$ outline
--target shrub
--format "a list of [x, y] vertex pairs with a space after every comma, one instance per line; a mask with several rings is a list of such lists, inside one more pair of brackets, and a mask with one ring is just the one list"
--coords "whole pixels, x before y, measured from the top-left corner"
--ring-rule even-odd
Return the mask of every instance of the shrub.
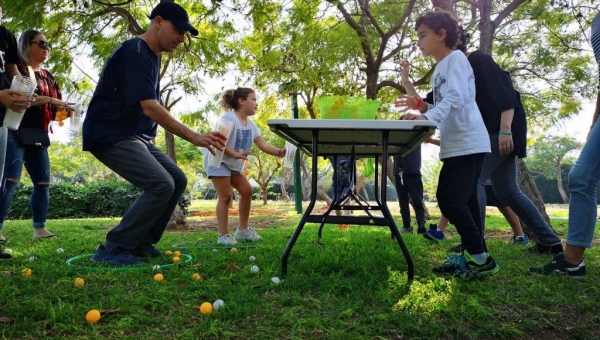
[[[108, 217], [122, 217], [141, 193], [141, 191], [126, 181], [120, 180], [100, 181], [90, 182], [84, 185], [63, 181], [54, 182], [50, 187], [50, 198], [48, 214], [48, 219]], [[33, 188], [31, 184], [19, 183], [7, 215], [7, 219], [32, 219], [30, 204], [30, 198]], [[186, 214], [190, 203], [189, 195], [183, 194], [178, 204]]]

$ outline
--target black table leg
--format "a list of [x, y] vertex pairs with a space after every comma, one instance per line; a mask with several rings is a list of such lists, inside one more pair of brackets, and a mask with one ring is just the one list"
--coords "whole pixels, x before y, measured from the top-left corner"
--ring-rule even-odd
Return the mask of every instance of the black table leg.
[[387, 205], [387, 176], [388, 144], [389, 132], [384, 130], [382, 141], [382, 165], [381, 188], [381, 207], [384, 218], [385, 216], [389, 221], [389, 227], [392, 234], [396, 239], [407, 262], [408, 272], [408, 281], [412, 281], [414, 277], [414, 268], [411, 256], [396, 225]]
[[293, 235], [285, 249], [282, 259], [282, 277], [285, 277], [287, 274], [287, 263], [289, 255], [303, 228], [306, 222], [307, 217], [310, 215], [313, 209], [316, 202], [317, 192], [317, 182], [318, 178], [317, 174], [318, 148], [318, 131], [313, 129], [312, 134], [312, 180], [311, 187], [310, 202], [304, 214]]

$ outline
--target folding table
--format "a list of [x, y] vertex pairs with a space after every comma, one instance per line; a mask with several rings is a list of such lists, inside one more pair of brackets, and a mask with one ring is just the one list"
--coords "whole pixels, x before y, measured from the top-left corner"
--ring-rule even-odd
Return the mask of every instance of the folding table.
[[[390, 155], [405, 155], [414, 149], [435, 132], [438, 123], [424, 120], [354, 120], [272, 119], [267, 122], [273, 132], [295, 145], [298, 149], [312, 157], [312, 177], [310, 202], [284, 252], [282, 259], [282, 276], [286, 276], [288, 257], [306, 223], [320, 223], [319, 238], [321, 237], [321, 229], [325, 223], [343, 223], [361, 225], [388, 226], [394, 239], [396, 239], [407, 262], [409, 282], [415, 276], [412, 260], [400, 233], [388, 208], [386, 199], [388, 159]], [[337, 197], [337, 192], [329, 209], [325, 213], [312, 214], [317, 198], [317, 162], [319, 157], [331, 157], [336, 161], [338, 156], [349, 156], [353, 183], [356, 184], [355, 159], [360, 158], [375, 158], [375, 180], [376, 204], [372, 205], [362, 199], [354, 189], [343, 197]], [[331, 210], [362, 210], [367, 216], [330, 216]], [[379, 159], [381, 162], [383, 175], [379, 175]], [[380, 211], [382, 215], [373, 215], [370, 211]], [[334, 165], [334, 174], [338, 172], [338, 167]], [[352, 201], [353, 205], [346, 204]]]

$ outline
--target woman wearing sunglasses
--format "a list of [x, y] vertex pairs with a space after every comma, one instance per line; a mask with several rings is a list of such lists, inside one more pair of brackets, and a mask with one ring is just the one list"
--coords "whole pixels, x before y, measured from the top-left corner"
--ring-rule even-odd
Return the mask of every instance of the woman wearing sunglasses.
[[46, 229], [46, 223], [49, 200], [50, 166], [47, 148], [49, 145], [48, 130], [51, 122], [59, 110], [68, 109], [67, 104], [62, 99], [59, 87], [51, 73], [41, 67], [51, 53], [51, 46], [41, 32], [34, 30], [28, 30], [21, 35], [18, 41], [18, 50], [21, 62], [18, 66], [19, 70], [22, 75], [31, 77], [35, 76], [37, 83], [36, 92], [37, 96], [25, 113], [18, 130], [8, 130], [7, 148], [4, 175], [0, 192], [0, 239], [6, 239], [2, 234], [3, 224], [11, 202], [18, 185], [24, 165], [33, 183], [33, 189], [30, 201], [33, 217], [34, 239], [40, 239], [58, 237]]

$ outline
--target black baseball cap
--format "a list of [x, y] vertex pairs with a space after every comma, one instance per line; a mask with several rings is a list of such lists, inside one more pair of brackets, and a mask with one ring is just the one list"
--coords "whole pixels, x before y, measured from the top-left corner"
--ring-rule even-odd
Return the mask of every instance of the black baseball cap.
[[153, 9], [149, 17], [150, 19], [154, 19], [156, 16], [160, 16], [162, 19], [170, 21], [178, 30], [183, 31], [189, 31], [192, 35], [197, 36], [199, 31], [193, 27], [189, 21], [189, 17], [186, 11], [179, 5], [173, 2], [161, 2]]

